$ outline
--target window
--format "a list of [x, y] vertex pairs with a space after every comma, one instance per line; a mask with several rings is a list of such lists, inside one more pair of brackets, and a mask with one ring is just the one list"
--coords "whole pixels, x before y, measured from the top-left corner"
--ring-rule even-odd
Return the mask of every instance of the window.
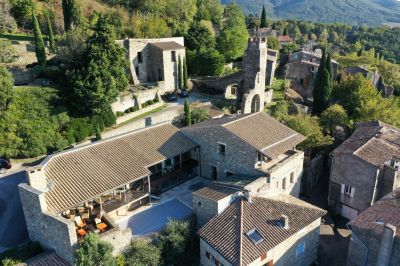
[[206, 252], [206, 256], [209, 260], [210, 258], [210, 254], [207, 250]]
[[302, 242], [298, 244], [296, 248], [296, 257], [298, 257], [304, 254], [305, 248], [305, 244], [306, 243]]
[[217, 180], [217, 168], [215, 166], [211, 165], [210, 168], [211, 166], [210, 170], [211, 168], [211, 177], [213, 180]]
[[260, 233], [259, 233], [255, 228], [250, 230], [246, 233], [248, 237], [252, 240], [252, 242], [256, 245], [260, 243], [264, 240]]
[[200, 209], [202, 206], [202, 202], [198, 201], [198, 203], [197, 204]]
[[143, 63], [142, 52], [138, 52], [137, 54], [138, 62], [139, 63]]
[[276, 188], [279, 188], [279, 181], [277, 181], [276, 184]]
[[139, 78], [140, 77], [139, 66], [136, 66], [135, 68], [136, 76]]
[[295, 176], [293, 171], [291, 174], [290, 172], [290, 183], [294, 183], [294, 178]]
[[226, 173], [226, 177], [229, 177], [234, 175], [232, 172], [228, 171], [224, 172]]
[[145, 120], [145, 126], [147, 127], [152, 125], [152, 117], [146, 117]]
[[283, 177], [282, 184], [282, 189], [286, 189], [286, 178], [287, 180], [286, 176], [284, 179]]
[[271, 177], [269, 175], [267, 178], [267, 182], [268, 184], [271, 183]]
[[172, 62], [176, 62], [176, 51], [171, 51], [171, 60]]
[[355, 189], [349, 185], [343, 184], [342, 183], [341, 189], [341, 193], [350, 197], [354, 197], [354, 195]]
[[226, 145], [222, 143], [218, 143], [218, 145], [217, 152], [222, 155], [225, 156]]

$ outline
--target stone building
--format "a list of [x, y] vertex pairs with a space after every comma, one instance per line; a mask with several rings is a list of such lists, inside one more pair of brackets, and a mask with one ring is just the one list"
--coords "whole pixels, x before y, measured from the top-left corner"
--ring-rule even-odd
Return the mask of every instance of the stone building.
[[179, 57], [182, 61], [185, 57], [184, 37], [174, 37], [172, 38], [150, 39], [127, 39], [116, 41], [126, 49], [130, 65], [130, 71], [131, 79], [134, 85], [144, 84], [157, 86], [163, 90], [162, 94], [168, 91], [175, 91], [178, 87], [178, 65]]
[[374, 86], [376, 88], [381, 92], [383, 97], [388, 98], [392, 96], [393, 96], [394, 88], [391, 86], [384, 83], [383, 77], [379, 74], [377, 70], [373, 72], [361, 66], [354, 66], [352, 67], [348, 67], [344, 69], [342, 73], [345, 75], [357, 76], [356, 75], [360, 74], [371, 81], [371, 82]]
[[268, 49], [267, 52], [267, 58], [266, 77], [266, 85], [268, 86], [272, 86], [274, 80], [275, 74], [275, 72], [277, 68], [277, 66], [279, 51], [271, 49]]
[[293, 43], [293, 39], [289, 36], [287, 35], [282, 35], [284, 36], [280, 36], [279, 35], [278, 40], [281, 46], [285, 46]]
[[[314, 82], [320, 63], [322, 57], [322, 53], [319, 49], [314, 52], [310, 52], [303, 50], [289, 55], [288, 62], [286, 66], [286, 72], [285, 77], [293, 81], [293, 88], [305, 99], [313, 97]], [[333, 75], [336, 79], [339, 64], [334, 60], [332, 60], [332, 65]]]
[[261, 112], [247, 115], [234, 115], [207, 121], [181, 129], [184, 134], [195, 141], [201, 146], [200, 153], [200, 176], [208, 178], [235, 188], [245, 189], [254, 193], [269, 194], [286, 193], [298, 197], [301, 184], [301, 179], [303, 171], [303, 165], [304, 153], [294, 148], [305, 139], [302, 135], [285, 126], [266, 114]]
[[[327, 213], [325, 211], [288, 195], [283, 195], [278, 198], [269, 198], [251, 195], [246, 192], [229, 193], [226, 188], [220, 187], [207, 188], [207, 187], [193, 193], [193, 207], [198, 217], [204, 213], [218, 213], [197, 232], [200, 237], [200, 264], [204, 266], [223, 265], [250, 265], [259, 266], [264, 265], [293, 266], [308, 266], [316, 261], [321, 217]], [[219, 202], [212, 206], [211, 202]], [[204, 217], [210, 214], [205, 214]]]
[[380, 121], [357, 123], [354, 133], [336, 149], [331, 153], [332, 163], [331, 167], [329, 193], [329, 206], [335, 213], [347, 218], [352, 219], [372, 205], [382, 197], [400, 186], [400, 131], [396, 128], [384, 123]]
[[100, 238], [111, 243], [114, 247], [114, 252], [119, 252], [129, 244], [133, 235], [130, 229], [120, 229], [112, 217], [134, 210], [148, 203], [150, 199], [150, 193], [155, 194], [159, 193], [178, 183], [197, 175], [198, 154], [198, 145], [184, 135], [175, 127], [168, 123], [164, 123], [85, 146], [49, 156], [37, 167], [30, 169], [27, 173], [28, 183], [19, 185], [20, 196], [30, 239], [38, 242], [46, 249], [54, 250], [58, 256], [70, 263], [74, 263], [74, 250], [78, 243], [88, 232], [98, 233]]
[[366, 265], [375, 266], [395, 266], [400, 264], [400, 189], [397, 189], [384, 197], [347, 224], [351, 231], [351, 235], [347, 257], [347, 266], [362, 266]]

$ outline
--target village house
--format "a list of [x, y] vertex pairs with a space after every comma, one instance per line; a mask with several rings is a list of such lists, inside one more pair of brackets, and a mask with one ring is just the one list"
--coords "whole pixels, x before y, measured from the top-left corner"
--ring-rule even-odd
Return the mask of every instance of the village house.
[[346, 266], [362, 266], [366, 265], [377, 266], [395, 266], [400, 264], [400, 189], [397, 189], [381, 199], [348, 223], [348, 227], [351, 231], [351, 236], [349, 245]]
[[293, 43], [293, 39], [289, 36], [287, 35], [282, 35], [284, 36], [280, 36], [279, 35], [278, 40], [281, 46], [285, 46]]
[[[58, 256], [70, 263], [74, 262], [74, 250], [79, 242], [90, 232], [98, 233], [100, 238], [111, 243], [114, 247], [115, 253], [119, 252], [131, 242], [134, 226], [128, 225], [130, 215], [140, 213], [143, 208], [154, 209], [162, 205], [151, 206], [151, 198], [197, 176], [208, 178], [230, 186], [230, 190], [245, 190], [261, 195], [272, 195], [283, 193], [298, 196], [300, 187], [304, 154], [294, 149], [296, 145], [304, 140], [303, 136], [288, 128], [264, 113], [255, 113], [247, 115], [237, 115], [213, 119], [180, 130], [169, 123], [159, 124], [49, 156], [38, 166], [32, 168], [27, 171], [28, 184], [19, 184], [19, 191], [30, 239], [38, 242], [46, 249], [54, 250]], [[141, 236], [137, 229], [134, 236]], [[122, 216], [125, 222], [121, 223]]]
[[151, 194], [158, 194], [188, 179], [198, 175], [197, 170], [198, 160], [197, 156], [199, 147], [196, 143], [186, 137], [175, 127], [168, 123], [164, 123], [120, 136], [49, 156], [38, 166], [27, 171], [28, 183], [19, 185], [21, 202], [26, 219], [29, 236], [32, 241], [38, 241], [45, 249], [54, 249], [56, 254], [72, 264], [74, 260], [74, 249], [79, 241], [89, 232], [95, 232], [103, 239], [112, 243], [117, 253], [129, 244], [133, 235], [129, 228], [121, 230], [112, 217], [129, 212], [149, 203]]
[[230, 188], [215, 185], [203, 188], [193, 193], [193, 209], [202, 228], [197, 232], [200, 237], [200, 264], [204, 266], [252, 265], [256, 266], [267, 265], [291, 266], [292, 265], [307, 266], [316, 261], [321, 218], [327, 212], [314, 206], [288, 195], [282, 195], [270, 198], [252, 195], [246, 191], [234, 191]]
[[199, 161], [201, 161], [199, 170], [201, 176], [235, 187], [239, 187], [255, 193], [262, 193], [275, 194], [283, 192], [298, 197], [303, 169], [304, 153], [294, 148], [306, 138], [305, 137], [280, 123], [263, 112], [245, 115], [233, 115], [218, 119], [210, 120], [181, 129], [183, 133], [200, 145]]
[[367, 122], [357, 123], [354, 133], [343, 143], [331, 153], [332, 163], [330, 176], [329, 197], [329, 207], [337, 214], [349, 219], [353, 219], [360, 213], [368, 208], [381, 198], [395, 189], [400, 186], [400, 131], [396, 128], [384, 123], [380, 121]]
[[343, 75], [351, 76], [355, 76], [359, 74], [370, 80], [374, 87], [378, 89], [382, 94], [383, 97], [388, 98], [392, 96], [393, 96], [394, 88], [391, 86], [384, 83], [383, 77], [379, 74], [377, 70], [373, 72], [361, 66], [352, 66], [354, 67], [349, 67], [345, 68], [342, 72]]
[[[303, 50], [289, 55], [288, 62], [286, 66], [286, 71], [285, 78], [293, 81], [293, 88], [305, 99], [309, 99], [313, 97], [314, 82], [320, 63], [322, 57], [322, 53], [320, 49], [318, 49], [314, 52], [310, 52]], [[333, 77], [336, 79], [339, 63], [332, 59], [332, 63]]]

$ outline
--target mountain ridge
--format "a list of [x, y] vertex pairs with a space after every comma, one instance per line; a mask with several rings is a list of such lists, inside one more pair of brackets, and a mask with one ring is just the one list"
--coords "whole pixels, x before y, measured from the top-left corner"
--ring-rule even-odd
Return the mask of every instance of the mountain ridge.
[[[327, 23], [339, 22], [354, 25], [360, 25], [365, 24], [375, 26], [390, 22], [400, 23], [400, 1], [394, 0], [307, 0], [235, 0], [241, 6], [247, 14], [260, 14], [263, 4], [266, 7], [268, 16], [273, 18], [292, 19], [299, 19]], [[232, 0], [220, 0], [224, 4], [232, 3]]]

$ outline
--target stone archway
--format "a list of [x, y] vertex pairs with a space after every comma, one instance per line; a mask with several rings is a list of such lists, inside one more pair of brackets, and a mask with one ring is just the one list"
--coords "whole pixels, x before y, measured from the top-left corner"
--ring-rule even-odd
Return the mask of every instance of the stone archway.
[[255, 113], [260, 111], [260, 97], [257, 93], [253, 98], [251, 104], [251, 113]]

